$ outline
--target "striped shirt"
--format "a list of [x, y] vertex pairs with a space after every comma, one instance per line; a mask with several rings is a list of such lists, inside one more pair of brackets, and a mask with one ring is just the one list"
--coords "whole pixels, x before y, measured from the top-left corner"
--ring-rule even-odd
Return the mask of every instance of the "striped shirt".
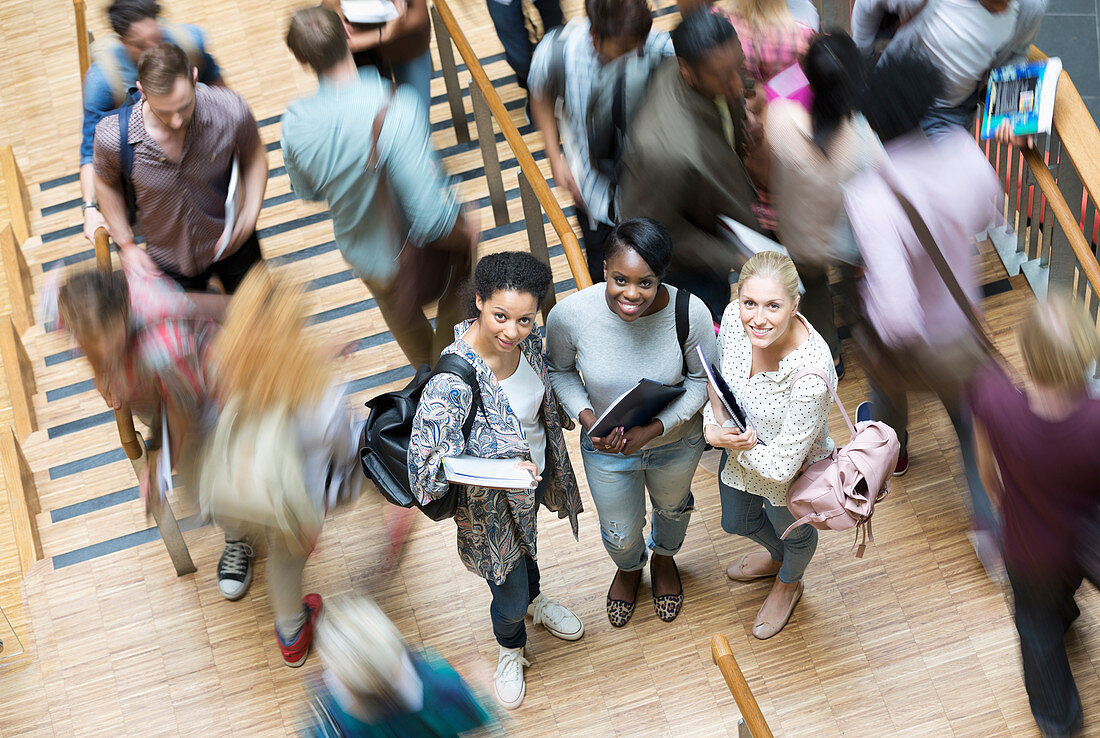
[[[232, 160], [235, 154], [243, 160], [259, 143], [259, 130], [245, 100], [238, 94], [225, 88], [198, 84], [195, 91], [196, 101], [193, 116], [186, 132], [180, 159], [177, 163], [168, 159], [146, 129], [142, 105], [134, 105], [130, 115], [128, 139], [134, 146], [132, 181], [148, 253], [160, 268], [188, 276], [200, 274], [214, 262], [217, 244], [225, 227], [225, 206]], [[121, 190], [119, 117], [109, 114], [96, 125], [93, 162], [98, 176], [111, 186]]]
[[[608, 178], [594, 170], [591, 166], [586, 125], [589, 102], [597, 74], [602, 64], [593, 45], [590, 33], [590, 21], [586, 18], [576, 18], [558, 31], [564, 40], [565, 87], [564, 106], [559, 113], [559, 131], [562, 141], [562, 147], [571, 173], [581, 193], [584, 207], [595, 221], [613, 225], [610, 212], [613, 196], [611, 184]], [[546, 97], [552, 53], [551, 47], [555, 34], [550, 32], [540, 43], [533, 56], [528, 82], [531, 94]], [[661, 53], [668, 56], [674, 54], [671, 39], [667, 32], [654, 30], [650, 32], [645, 44], [645, 53]]]

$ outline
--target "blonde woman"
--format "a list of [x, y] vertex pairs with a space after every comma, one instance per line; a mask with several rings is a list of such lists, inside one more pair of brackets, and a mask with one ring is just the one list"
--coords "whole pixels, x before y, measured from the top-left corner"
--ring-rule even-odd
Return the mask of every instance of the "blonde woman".
[[257, 532], [268, 540], [267, 582], [275, 621], [275, 634], [286, 666], [297, 667], [305, 663], [323, 602], [320, 594], [303, 595], [303, 569], [318, 539], [327, 509], [357, 498], [364, 478], [358, 467], [358, 434], [349, 422], [341, 387], [332, 369], [333, 353], [319, 346], [305, 331], [307, 315], [300, 291], [274, 279], [265, 267], [254, 267], [229, 306], [223, 331], [214, 341], [211, 360], [215, 391], [207, 417], [212, 417], [189, 488], [197, 490], [203, 514], [221, 524]]
[[712, 446], [724, 449], [719, 476], [723, 530], [758, 542], [764, 549], [746, 554], [727, 569], [727, 576], [736, 582], [773, 577], [777, 578], [754, 623], [753, 636], [767, 640], [784, 628], [803, 592], [802, 577], [816, 549], [818, 533], [812, 526], [799, 526], [782, 542], [778, 536], [795, 520], [786, 507], [786, 491], [806, 461], [815, 462], [827, 457], [834, 447], [828, 431], [829, 389], [822, 378], [808, 375], [793, 383], [794, 374], [805, 368], [821, 369], [835, 389], [836, 377], [829, 348], [822, 337], [798, 311], [797, 272], [789, 257], [775, 252], [762, 252], [751, 258], [741, 270], [736, 299], [726, 308], [718, 337], [719, 370], [748, 416], [750, 428], [737, 428], [713, 399], [704, 408], [705, 438]]
[[1079, 730], [1083, 720], [1081, 703], [1062, 639], [1079, 612], [1073, 598], [1083, 579], [1077, 546], [1097, 547], [1095, 536], [1088, 538], [1082, 523], [1095, 518], [1100, 496], [1100, 457], [1097, 453], [1097, 440], [1100, 436], [1100, 400], [1088, 398], [1086, 376], [1100, 357], [1100, 337], [1083, 309], [1058, 296], [1044, 304], [1037, 304], [1016, 332], [1027, 375], [1024, 389], [1019, 389], [1000, 367], [992, 363], [978, 372], [968, 392], [974, 420], [974, 436], [978, 466], [985, 488], [1000, 505], [1003, 515], [1004, 561], [1015, 600], [1014, 617], [1020, 640], [1025, 685], [1034, 717], [1044, 736], [1066, 736]]
[[461, 735], [495, 721], [454, 669], [436, 654], [419, 652], [409, 647], [400, 632], [373, 601], [364, 597], [340, 597], [327, 604], [325, 615], [317, 627], [317, 651], [324, 668], [320, 678], [312, 681], [309, 708], [306, 719], [309, 725], [301, 733], [312, 738], [341, 738], [379, 736], [421, 736], [441, 738]]

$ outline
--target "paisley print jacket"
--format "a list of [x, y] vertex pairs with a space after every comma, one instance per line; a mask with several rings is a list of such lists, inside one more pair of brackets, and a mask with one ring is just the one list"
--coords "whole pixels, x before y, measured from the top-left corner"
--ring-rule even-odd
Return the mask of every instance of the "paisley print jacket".
[[[444, 475], [442, 458], [464, 453], [484, 458], [511, 458], [531, 460], [530, 450], [519, 420], [492, 371], [469, 345], [460, 338], [473, 322], [466, 321], [456, 326], [456, 340], [442, 352], [459, 354], [476, 368], [484, 411], [476, 414], [468, 444], [462, 437], [461, 428], [474, 400], [470, 389], [461, 379], [448, 373], [434, 377], [424, 388], [413, 425], [408, 454], [408, 466], [413, 492], [422, 503], [441, 497], [450, 486]], [[459, 503], [454, 519], [458, 530], [458, 551], [465, 566], [482, 577], [500, 585], [525, 554], [536, 556], [536, 503], [534, 490], [507, 490], [458, 485]], [[577, 515], [582, 509], [577, 482], [567, 452], [563, 432], [563, 421], [572, 426], [553, 395], [543, 355], [542, 338], [534, 331], [519, 347], [546, 387], [541, 416], [546, 430], [546, 457], [541, 505], [569, 519], [575, 539], [578, 531]]]

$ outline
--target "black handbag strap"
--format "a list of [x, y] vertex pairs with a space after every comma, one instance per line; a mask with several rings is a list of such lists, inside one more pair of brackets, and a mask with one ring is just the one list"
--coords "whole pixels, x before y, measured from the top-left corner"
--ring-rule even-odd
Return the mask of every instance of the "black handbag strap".
[[470, 388], [473, 394], [473, 403], [465, 420], [462, 427], [463, 439], [468, 443], [476, 412], [480, 409], [484, 414], [484, 409], [481, 396], [480, 388], [475, 369], [470, 362], [463, 357], [454, 353], [442, 355], [433, 369], [431, 375], [433, 377], [439, 374], [446, 373], [454, 374], [464, 381]]
[[908, 218], [919, 240], [956, 303], [967, 319], [986, 352], [992, 357], [1004, 359], [990, 338], [978, 316], [977, 311], [958, 282], [923, 218], [908, 199], [892, 185], [888, 183], [892, 191]]
[[688, 374], [686, 343], [689, 331], [689, 308], [691, 295], [687, 290], [677, 287], [674, 305], [677, 339], [683, 355], [682, 375], [686, 378]]

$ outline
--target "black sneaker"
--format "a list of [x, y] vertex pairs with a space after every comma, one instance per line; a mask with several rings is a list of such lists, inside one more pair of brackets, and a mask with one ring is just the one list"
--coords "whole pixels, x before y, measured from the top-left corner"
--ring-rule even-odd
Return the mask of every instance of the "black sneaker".
[[219, 560], [217, 571], [217, 576], [219, 589], [225, 598], [231, 601], [237, 600], [244, 596], [247, 591], [252, 580], [253, 572], [252, 562], [254, 555], [252, 547], [244, 541], [226, 541], [225, 549]]

